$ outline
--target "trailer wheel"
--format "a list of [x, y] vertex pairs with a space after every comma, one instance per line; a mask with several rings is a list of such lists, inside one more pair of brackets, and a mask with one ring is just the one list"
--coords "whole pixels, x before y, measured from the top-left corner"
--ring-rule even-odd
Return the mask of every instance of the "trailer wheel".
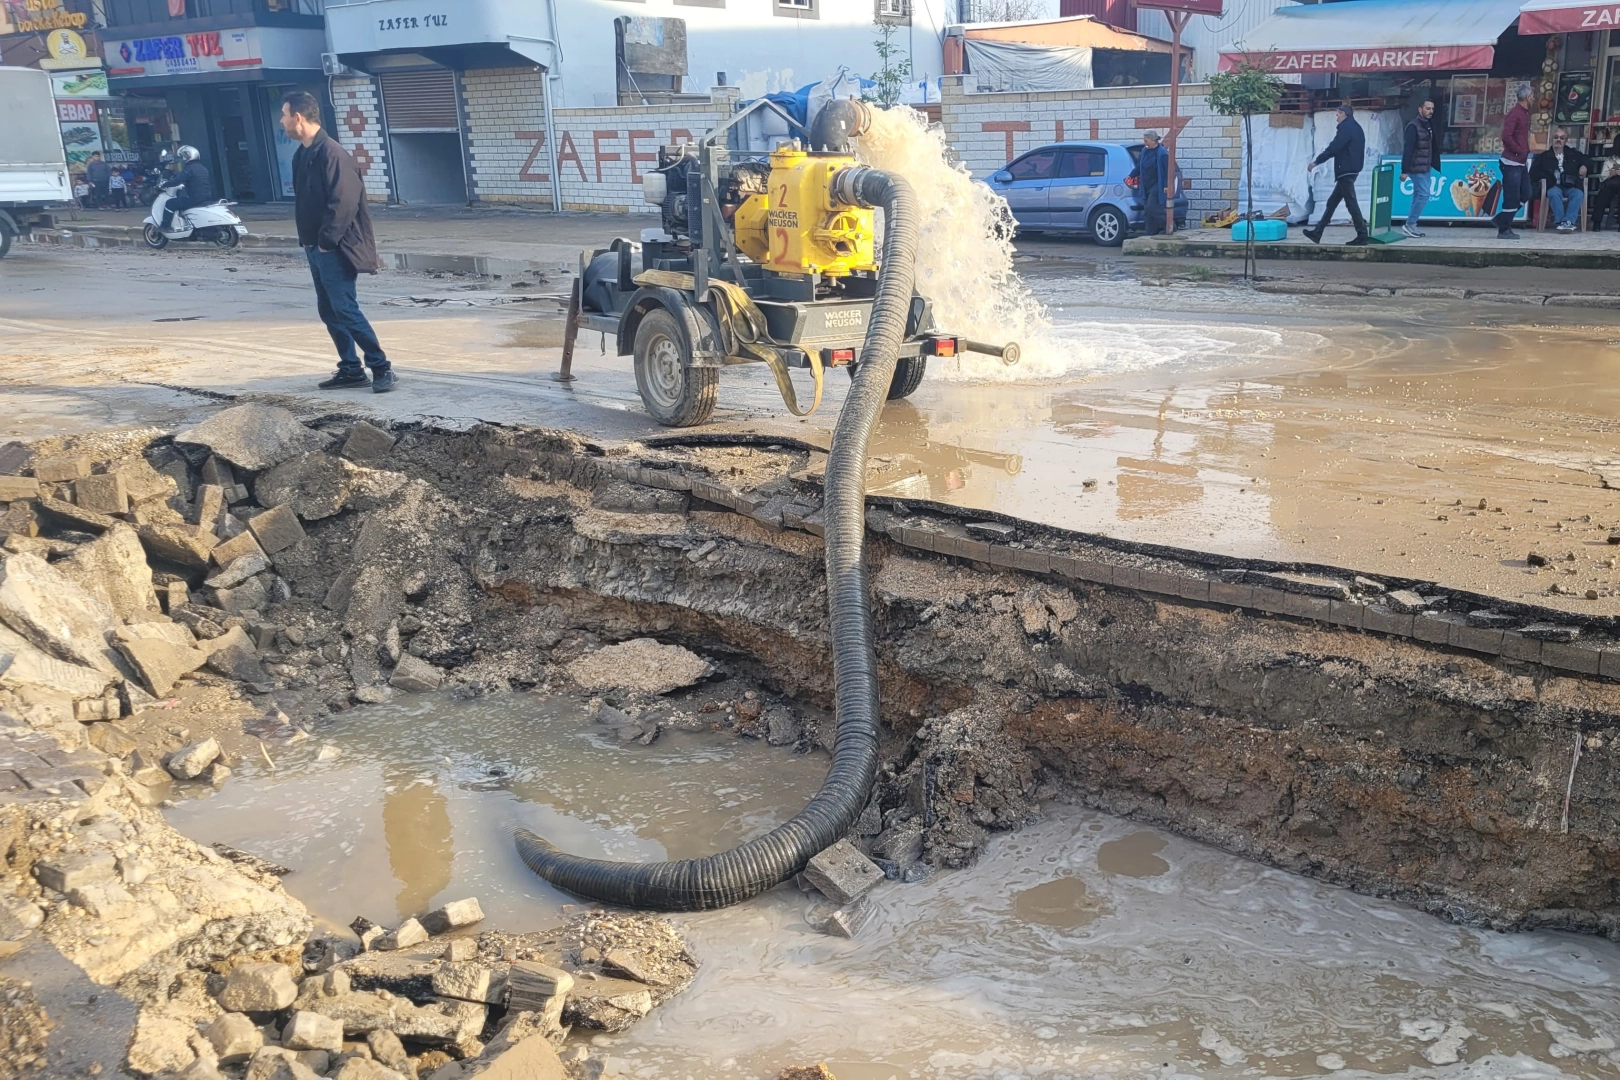
[[14, 235], [11, 230], [5, 222], [0, 221], [0, 258], [4, 258], [9, 252], [13, 243]]
[[690, 366], [690, 351], [680, 324], [674, 315], [665, 308], [656, 308], [645, 315], [637, 328], [634, 344], [634, 368], [639, 394], [649, 414], [663, 426], [688, 427], [703, 423], [712, 414], [718, 395], [718, 369]]
[[912, 394], [919, 386], [924, 376], [926, 368], [926, 356], [903, 357], [898, 360], [894, 375], [887, 396], [887, 400], [901, 400]]

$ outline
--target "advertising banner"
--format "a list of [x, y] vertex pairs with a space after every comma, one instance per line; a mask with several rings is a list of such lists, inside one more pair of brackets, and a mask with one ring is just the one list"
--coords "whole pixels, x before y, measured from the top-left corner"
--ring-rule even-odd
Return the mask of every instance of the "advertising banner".
[[1561, 72], [1559, 81], [1558, 94], [1555, 104], [1555, 122], [1559, 124], [1587, 125], [1592, 119], [1592, 100], [1594, 84], [1594, 72], [1589, 70]]
[[1519, 33], [1526, 35], [1561, 34], [1579, 32], [1605, 31], [1620, 28], [1620, 3], [1570, 3], [1563, 0], [1532, 0], [1521, 9]]
[[224, 71], [262, 66], [264, 62], [256, 28], [240, 29], [113, 41], [107, 42], [105, 48], [109, 75], [115, 78], [149, 77]]
[[[1439, 169], [1431, 172], [1431, 199], [1423, 211], [1423, 220], [1488, 221], [1501, 207], [1501, 177], [1499, 160], [1496, 156], [1476, 155], [1442, 155]], [[1410, 212], [1413, 182], [1410, 178], [1396, 182], [1392, 196], [1391, 217], [1403, 220]], [[1382, 164], [1392, 164], [1398, 175], [1400, 166], [1400, 155], [1382, 157]], [[1528, 206], [1521, 206], [1514, 220], [1521, 223], [1527, 220]]]
[[57, 100], [70, 99], [106, 99], [111, 97], [105, 72], [98, 70], [56, 74], [52, 74], [53, 95]]
[[1493, 63], [1494, 45], [1478, 46], [1436, 46], [1389, 48], [1282, 50], [1267, 52], [1221, 52], [1219, 67], [1220, 71], [1231, 71], [1245, 61], [1280, 75], [1310, 73], [1371, 73], [1401, 71], [1433, 71], [1489, 69]]

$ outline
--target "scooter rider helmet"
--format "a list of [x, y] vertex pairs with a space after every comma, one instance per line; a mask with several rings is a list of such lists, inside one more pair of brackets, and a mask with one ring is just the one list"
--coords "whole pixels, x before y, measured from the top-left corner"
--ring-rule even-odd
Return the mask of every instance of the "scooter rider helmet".
[[182, 164], [187, 164], [196, 160], [200, 157], [200, 153], [196, 148], [189, 145], [181, 145], [175, 153], [175, 159]]

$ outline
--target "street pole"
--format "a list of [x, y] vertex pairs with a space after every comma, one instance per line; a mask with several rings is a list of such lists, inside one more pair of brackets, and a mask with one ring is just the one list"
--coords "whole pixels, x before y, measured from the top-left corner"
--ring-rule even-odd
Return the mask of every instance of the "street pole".
[[1191, 17], [1191, 12], [1171, 9], [1164, 12], [1171, 27], [1173, 36], [1172, 47], [1170, 85], [1169, 124], [1167, 135], [1168, 173], [1166, 180], [1166, 214], [1165, 235], [1173, 235], [1176, 227], [1174, 214], [1175, 206], [1176, 154], [1181, 41], [1182, 33]]

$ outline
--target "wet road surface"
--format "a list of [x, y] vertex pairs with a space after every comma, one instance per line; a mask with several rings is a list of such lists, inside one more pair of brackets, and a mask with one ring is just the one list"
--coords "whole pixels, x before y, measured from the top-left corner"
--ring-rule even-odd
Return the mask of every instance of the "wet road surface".
[[[888, 407], [875, 445], [871, 490], [1002, 512], [1088, 532], [1226, 554], [1333, 564], [1368, 572], [1412, 577], [1593, 614], [1620, 613], [1607, 534], [1620, 520], [1605, 472], [1620, 486], [1620, 336], [1606, 313], [1459, 302], [1261, 294], [1188, 276], [1168, 279], [1034, 260], [1025, 273], [1056, 325], [1016, 369], [986, 359], [938, 363], [913, 398]], [[312, 385], [334, 366], [329, 340], [314, 318], [306, 269], [292, 257], [264, 253], [148, 252], [22, 246], [3, 265], [7, 289], [0, 306], [0, 437], [30, 437], [111, 425], [173, 425], [217, 407], [220, 395], [255, 394], [307, 411], [568, 428], [605, 440], [667, 435], [641, 412], [628, 359], [599, 353], [596, 334], [582, 334], [572, 385], [545, 378], [559, 358], [562, 284], [530, 276], [514, 282], [395, 272], [362, 282], [362, 298], [403, 376], [395, 395], [319, 394]], [[847, 385], [832, 371], [822, 411], [805, 422], [787, 415], [764, 367], [728, 368], [711, 431], [763, 433], [824, 444]], [[1554, 567], [1533, 572], [1524, 559], [1532, 548], [1555, 557]], [[1573, 595], [1546, 596], [1554, 582]]]

